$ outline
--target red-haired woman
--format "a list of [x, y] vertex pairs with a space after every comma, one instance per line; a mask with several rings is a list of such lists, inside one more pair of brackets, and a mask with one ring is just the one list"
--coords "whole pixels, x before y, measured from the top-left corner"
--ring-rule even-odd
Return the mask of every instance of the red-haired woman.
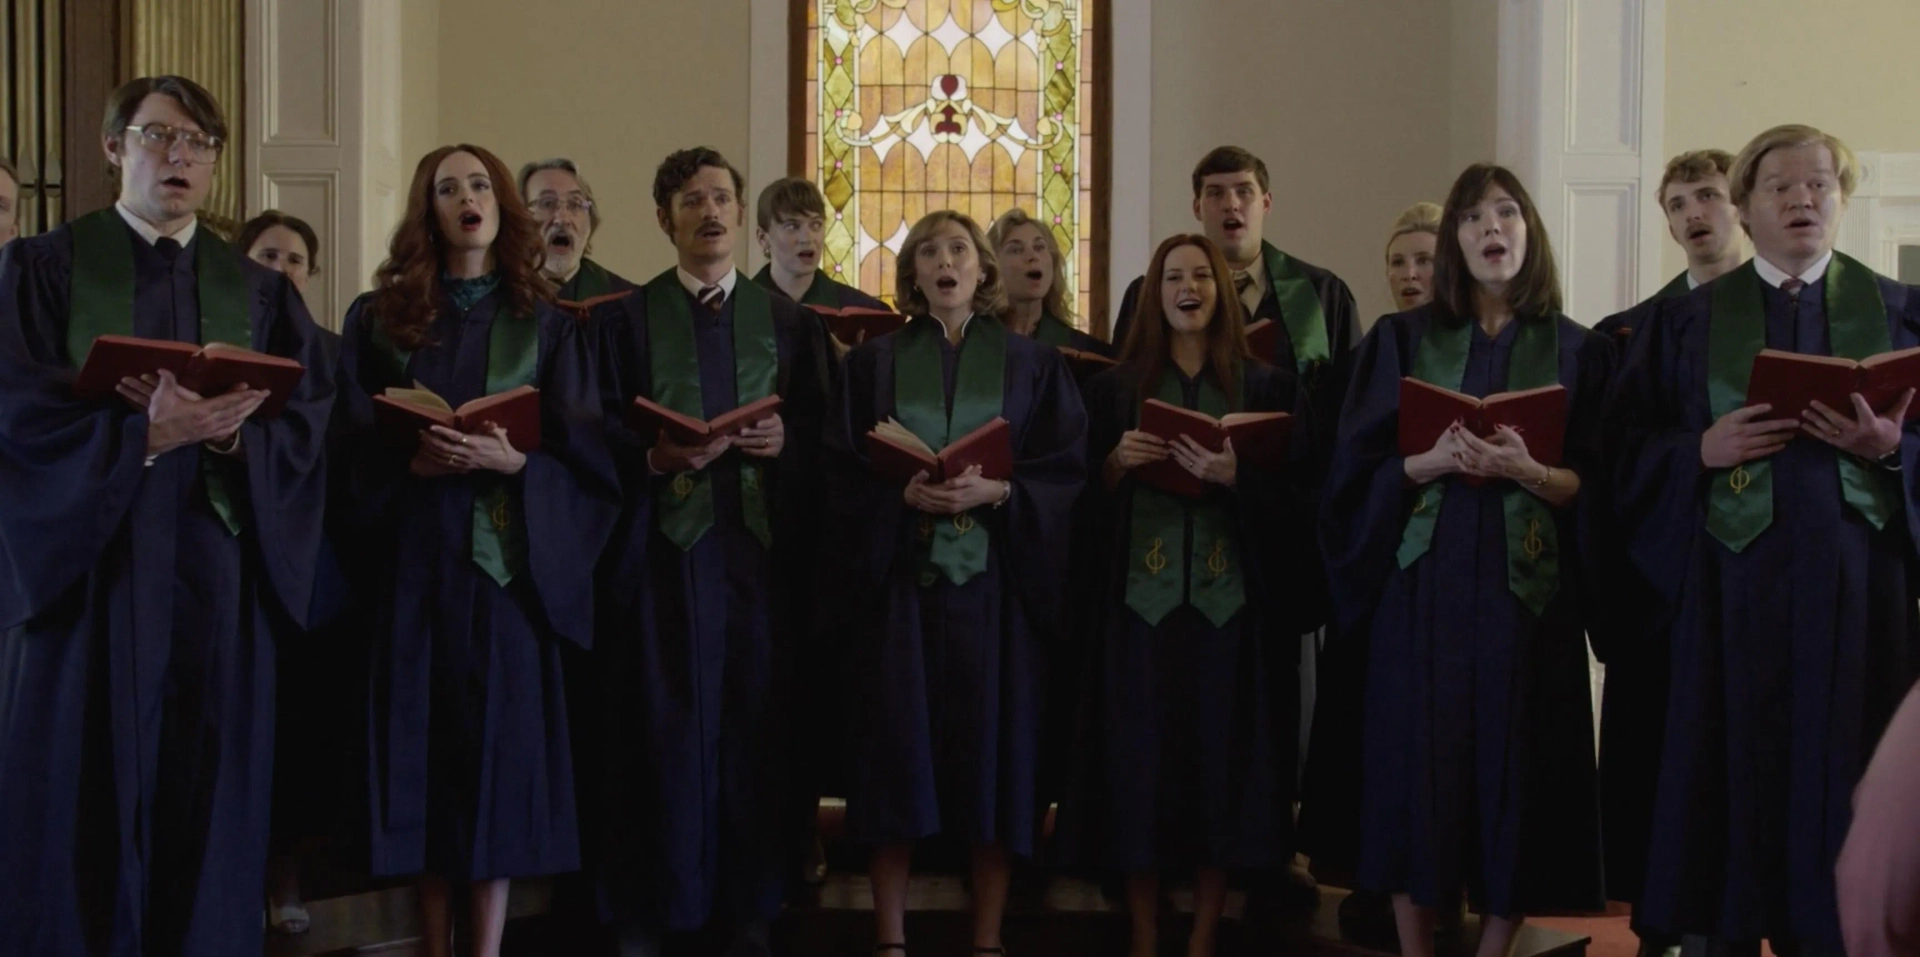
[[[504, 166], [483, 148], [461, 145], [440, 148], [421, 160], [374, 291], [357, 299], [344, 322], [341, 369], [356, 554], [365, 558], [362, 585], [374, 604], [371, 721], [371, 862], [376, 874], [418, 874], [427, 955], [448, 954], [450, 883], [471, 885], [474, 955], [497, 955], [510, 878], [573, 871], [580, 859], [560, 643], [590, 641], [592, 567], [617, 510], [617, 479], [600, 437], [597, 382], [588, 346], [572, 320], [553, 309], [539, 272], [540, 237]], [[372, 399], [386, 389], [419, 384], [454, 405], [527, 384], [540, 389], [542, 444], [538, 451], [518, 452], [497, 425], [465, 433], [435, 426], [403, 446], [376, 429]]]
[[[1085, 687], [1091, 692], [1079, 738], [1087, 772], [1062, 807], [1062, 843], [1070, 857], [1127, 874], [1135, 957], [1156, 953], [1159, 875], [1176, 868], [1196, 875], [1194, 923], [1187, 954], [1211, 956], [1230, 869], [1267, 870], [1290, 862], [1291, 805], [1296, 731], [1272, 726], [1272, 715], [1297, 715], [1296, 688], [1272, 686], [1267, 656], [1297, 650], [1299, 595], [1317, 580], [1289, 563], [1315, 550], [1310, 511], [1287, 481], [1287, 469], [1263, 466], [1261, 451], [1283, 461], [1292, 457], [1281, 447], [1210, 450], [1184, 436], [1172, 443], [1138, 427], [1144, 402], [1155, 399], [1217, 418], [1234, 412], [1282, 412], [1295, 408], [1296, 374], [1251, 357], [1239, 299], [1222, 291], [1230, 272], [1218, 248], [1202, 235], [1166, 239], [1155, 253], [1120, 365], [1087, 382], [1089, 493], [1104, 533], [1088, 554], [1098, 556], [1100, 589]], [[1201, 483], [1198, 497], [1174, 494], [1139, 479], [1141, 467], [1169, 461]]]

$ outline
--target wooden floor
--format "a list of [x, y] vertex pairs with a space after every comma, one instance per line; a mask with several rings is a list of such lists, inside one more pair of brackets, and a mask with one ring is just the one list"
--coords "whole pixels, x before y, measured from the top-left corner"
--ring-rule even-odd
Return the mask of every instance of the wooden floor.
[[[1127, 951], [1127, 917], [1091, 882], [1063, 876], [1030, 882], [1010, 903], [1005, 936], [1012, 957], [1117, 957]], [[301, 936], [268, 935], [267, 957], [401, 957], [419, 952], [412, 889], [400, 885], [309, 902], [313, 928]], [[1239, 916], [1242, 900], [1237, 894], [1221, 930], [1221, 956], [1364, 957], [1395, 952], [1390, 928], [1374, 939], [1342, 932], [1336, 911], [1346, 892], [1324, 887], [1318, 908], [1251, 920]], [[864, 875], [835, 875], [820, 889], [816, 900], [790, 907], [776, 922], [774, 952], [782, 957], [853, 957], [872, 953], [870, 888]], [[511, 957], [597, 957], [610, 951], [593, 922], [568, 906], [565, 887], [548, 880], [522, 881], [514, 886], [505, 951]], [[914, 878], [910, 889], [908, 931], [914, 957], [961, 957], [969, 951], [969, 894], [960, 878], [936, 875]], [[1516, 943], [1513, 957], [1585, 957], [1587, 938], [1529, 925]], [[1171, 914], [1163, 923], [1163, 953], [1180, 953], [1187, 918]], [[1470, 954], [1478, 923], [1471, 916], [1461, 934], [1462, 952]], [[1171, 898], [1177, 910], [1186, 902], [1177, 892]]]

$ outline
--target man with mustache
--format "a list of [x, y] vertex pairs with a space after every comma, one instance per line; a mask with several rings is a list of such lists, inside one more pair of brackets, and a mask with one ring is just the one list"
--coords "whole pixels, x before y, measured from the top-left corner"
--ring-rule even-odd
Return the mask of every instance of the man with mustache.
[[[663, 933], [714, 927], [729, 938], [728, 957], [766, 954], [769, 920], [779, 909], [798, 838], [793, 817], [794, 687], [808, 614], [805, 589], [820, 497], [818, 460], [834, 361], [819, 318], [748, 280], [732, 262], [737, 239], [745, 227], [741, 174], [718, 152], [702, 147], [673, 153], [660, 165], [653, 186], [659, 224], [674, 246], [679, 263], [625, 298], [594, 309], [605, 334], [606, 417], [628, 501], [605, 560], [597, 665], [604, 680], [606, 833], [600, 843], [600, 891], [625, 956], [658, 954]], [[687, 443], [660, 429], [637, 433], [620, 424], [634, 396], [643, 396], [684, 415], [705, 421], [777, 393], [784, 405], [738, 432]]]
[[558, 287], [557, 298], [563, 305], [571, 304], [583, 317], [597, 298], [629, 292], [637, 286], [587, 257], [593, 237], [599, 230], [603, 217], [590, 188], [571, 159], [553, 158], [525, 164], [518, 173], [520, 191], [541, 229], [545, 255], [542, 273]]
[[[97, 142], [119, 177], [118, 202], [0, 250], [0, 516], [0, 954], [260, 955], [273, 759], [276, 653], [310, 618], [326, 485], [323, 449], [334, 390], [329, 351], [294, 286], [223, 241], [197, 215], [227, 144], [227, 124], [212, 94], [184, 77], [136, 78], [111, 95]], [[192, 344], [231, 343], [299, 361], [306, 371], [276, 416], [257, 415], [269, 393], [246, 388], [205, 395], [186, 389], [169, 371], [120, 379], [117, 394], [76, 396], [75, 376], [100, 336], [111, 334]]]
[[888, 309], [884, 302], [830, 276], [819, 266], [824, 253], [825, 201], [815, 184], [805, 178], [791, 177], [775, 181], [763, 189], [757, 200], [757, 238], [769, 262], [753, 280], [776, 295], [804, 305]]
[[1753, 260], [1684, 295], [1662, 300], [1630, 339], [1605, 412], [1614, 522], [1622, 526], [1634, 572], [1652, 588], [1663, 615], [1657, 630], [1639, 637], [1666, 658], [1670, 680], [1647, 830], [1643, 878], [1633, 905], [1636, 927], [1654, 946], [1680, 938], [1683, 948], [1752, 955], [1766, 938], [1776, 954], [1843, 954], [1835, 891], [1835, 863], [1852, 816], [1851, 797], [1882, 730], [1916, 677], [1920, 629], [1914, 590], [1920, 505], [1911, 476], [1920, 466], [1920, 426], [1905, 420], [1914, 390], [1875, 407], [1856, 392], [1846, 401], [1792, 409], [1746, 404], [1753, 359], [1763, 348], [1854, 359], [1920, 345], [1920, 289], [1894, 282], [1833, 248], [1860, 169], [1845, 143], [1809, 126], [1789, 125], [1762, 132], [1739, 153], [1729, 173], [1730, 195], [1753, 245]]

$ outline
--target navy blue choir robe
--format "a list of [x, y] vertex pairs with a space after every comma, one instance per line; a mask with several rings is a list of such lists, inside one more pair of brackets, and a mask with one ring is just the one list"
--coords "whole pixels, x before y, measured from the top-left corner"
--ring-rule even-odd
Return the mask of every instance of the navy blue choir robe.
[[[836, 568], [820, 570], [824, 590], [833, 595], [824, 627], [845, 635], [851, 732], [847, 824], [850, 838], [864, 844], [908, 842], [940, 833], [965, 842], [1002, 843], [1014, 854], [1031, 857], [1039, 821], [1035, 805], [1048, 643], [1062, 639], [1071, 512], [1085, 479], [1086, 413], [1077, 389], [1058, 350], [1023, 337], [1007, 335], [1002, 417], [1010, 423], [1015, 463], [1011, 499], [1000, 508], [982, 507], [972, 513], [991, 538], [986, 570], [961, 586], [942, 578], [919, 586], [917, 539], [921, 516], [905, 506], [901, 486], [875, 476], [864, 455], [867, 432], [895, 412], [895, 333], [863, 344], [848, 354], [835, 419], [827, 431], [832, 530], [839, 538]], [[950, 409], [958, 350], [949, 343], [942, 348], [943, 381]]]
[[[617, 511], [617, 478], [601, 435], [597, 372], [592, 350], [572, 317], [541, 303], [532, 319], [501, 316], [506, 300], [497, 289], [463, 313], [445, 295], [430, 331], [432, 343], [412, 353], [399, 376], [373, 342], [372, 295], [360, 296], [346, 316], [341, 357], [342, 414], [347, 430], [352, 560], [371, 583], [370, 703], [367, 728], [370, 869], [380, 875], [432, 874], [459, 883], [571, 871], [580, 865], [576, 797], [561, 654], [563, 642], [585, 647], [592, 641], [593, 570]], [[420, 383], [456, 406], [486, 394], [491, 325], [497, 321], [538, 322], [535, 386], [541, 391], [543, 445], [508, 482], [526, 535], [526, 567], [504, 588], [471, 559], [474, 474], [421, 479], [408, 469], [414, 448], [386, 439], [374, 424], [372, 398], [386, 388]]]
[[[714, 524], [688, 551], [669, 541], [658, 527], [654, 498], [672, 477], [651, 475], [645, 460], [657, 437], [628, 431], [621, 419], [633, 396], [655, 394], [645, 289], [595, 313], [603, 335], [605, 421], [625, 489], [623, 513], [602, 570], [601, 635], [596, 666], [601, 674], [604, 796], [596, 813], [601, 894], [608, 917], [680, 930], [770, 918], [782, 902], [787, 865], [795, 858], [793, 814], [794, 681], [809, 613], [807, 570], [814, 559], [820, 508], [819, 447], [833, 364], [823, 325], [800, 308], [775, 297], [772, 311], [785, 438], [781, 455], [766, 470], [772, 547], [764, 547], [746, 525], [741, 502], [742, 453], [730, 451], [707, 467], [714, 499]], [[715, 315], [678, 287], [693, 317], [703, 413], [709, 419], [738, 408], [733, 295]]]
[[[1298, 684], [1273, 687], [1268, 657], [1298, 654], [1300, 592], [1321, 587], [1317, 578], [1301, 578], [1301, 570], [1318, 571], [1312, 523], [1285, 515], [1300, 505], [1287, 489], [1294, 477], [1242, 463], [1233, 489], [1209, 485], [1211, 498], [1229, 513], [1245, 573], [1246, 605], [1222, 627], [1188, 604], [1151, 626], [1125, 603], [1135, 483], [1130, 478], [1108, 491], [1102, 478], [1105, 462], [1126, 431], [1136, 427], [1141, 403], [1138, 367], [1125, 364], [1087, 383], [1089, 483], [1083, 497], [1097, 517], [1098, 545], [1082, 553], [1098, 582], [1094, 590], [1076, 593], [1089, 638], [1078, 650], [1084, 654], [1076, 745], [1067, 756], [1078, 767], [1059, 814], [1062, 856], [1075, 863], [1141, 874], [1160, 868], [1212, 866], [1261, 871], [1290, 862], [1298, 739], [1297, 729], [1278, 726], [1269, 716], [1298, 713]], [[1295, 373], [1254, 361], [1245, 364], [1241, 411], [1287, 411], [1294, 407]], [[1178, 377], [1186, 408], [1199, 408], [1200, 383], [1170, 364], [1165, 375]]]
[[[1396, 440], [1401, 379], [1410, 374], [1421, 340], [1442, 307], [1431, 305], [1382, 318], [1363, 341], [1325, 493], [1323, 529], [1340, 639], [1367, 642], [1360, 803], [1359, 882], [1370, 891], [1409, 893], [1418, 904], [1435, 907], [1464, 885], [1485, 913], [1507, 916], [1545, 909], [1596, 909], [1602, 902], [1592, 714], [1581, 605], [1580, 504], [1554, 511], [1561, 560], [1559, 591], [1538, 618], [1510, 591], [1503, 495], [1512, 483], [1492, 482], [1476, 488], [1449, 477], [1429, 552], [1403, 570], [1395, 558], [1414, 498]], [[1600, 407], [1613, 365], [1612, 345], [1569, 319], [1559, 317], [1559, 380], [1570, 392], [1563, 466], [1583, 476], [1600, 473]], [[1461, 392], [1481, 397], [1505, 390], [1517, 320], [1490, 339], [1475, 322]]]
[[[855, 307], [887, 310], [892, 308], [879, 299], [857, 288], [838, 281], [817, 270], [811, 286], [804, 295], [809, 302], [818, 301], [835, 308]], [[770, 265], [763, 267], [752, 279], [777, 299], [793, 302], [792, 297], [773, 280]]]
[[[1645, 636], [1669, 662], [1670, 683], [1649, 832], [1610, 834], [1608, 839], [1646, 842], [1645, 886], [1635, 904], [1636, 925], [1658, 933], [1712, 935], [1730, 940], [1784, 939], [1824, 953], [1842, 950], [1834, 893], [1834, 866], [1851, 819], [1851, 795], [1880, 734], [1916, 674], [1915, 550], [1920, 524], [1913, 477], [1920, 468], [1920, 429], [1910, 420], [1900, 444], [1904, 514], [1878, 532], [1842, 500], [1834, 448], [1803, 434], [1771, 458], [1774, 523], [1737, 555], [1705, 531], [1707, 471], [1700, 462], [1701, 436], [1713, 421], [1707, 396], [1711, 284], [1661, 305], [1653, 321], [1634, 335], [1608, 402], [1609, 456], [1615, 469], [1614, 504], [1636, 573], [1661, 593], [1666, 628]], [[1768, 348], [1829, 355], [1824, 279], [1803, 289], [1797, 313], [1783, 292], [1762, 282]], [[1892, 349], [1920, 346], [1920, 291], [1881, 278]]]
[[[300, 360], [308, 371], [279, 418], [250, 420], [240, 429], [244, 460], [224, 463], [244, 528], [233, 537], [209, 504], [202, 480], [203, 446], [177, 448], [145, 467], [148, 419], [119, 400], [76, 401], [67, 349], [73, 250], [71, 232], [65, 226], [0, 250], [0, 555], [0, 849], [0, 954], [257, 956], [262, 946], [261, 905], [272, 787], [276, 645], [300, 628], [312, 594], [325, 482], [323, 440], [334, 389], [317, 330], [293, 287], [279, 274], [245, 263], [253, 348]], [[132, 334], [197, 343], [201, 334], [194, 259], [207, 225], [171, 264], [129, 228], [135, 279]]]
[[[573, 277], [559, 287], [555, 295], [558, 300], [569, 302], [582, 302], [585, 298], [580, 287], [584, 270], [584, 264], [592, 261], [583, 257], [583, 268], [577, 271]], [[631, 292], [639, 288], [636, 284], [596, 263], [594, 264], [607, 273], [610, 287], [610, 294], [614, 295]]]

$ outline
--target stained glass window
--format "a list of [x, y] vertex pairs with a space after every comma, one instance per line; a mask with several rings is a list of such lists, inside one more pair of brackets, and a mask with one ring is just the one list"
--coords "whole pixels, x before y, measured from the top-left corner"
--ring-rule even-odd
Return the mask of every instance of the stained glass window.
[[821, 187], [829, 208], [823, 268], [841, 280], [892, 301], [895, 258], [911, 225], [927, 212], [949, 208], [971, 215], [986, 229], [999, 214], [1018, 206], [1049, 227], [1066, 255], [1068, 287], [1076, 290], [1079, 321], [1085, 326], [1091, 291], [1091, 237], [1096, 226], [1092, 171], [1096, 125], [1092, 85], [1094, 0], [807, 0], [805, 170]]

